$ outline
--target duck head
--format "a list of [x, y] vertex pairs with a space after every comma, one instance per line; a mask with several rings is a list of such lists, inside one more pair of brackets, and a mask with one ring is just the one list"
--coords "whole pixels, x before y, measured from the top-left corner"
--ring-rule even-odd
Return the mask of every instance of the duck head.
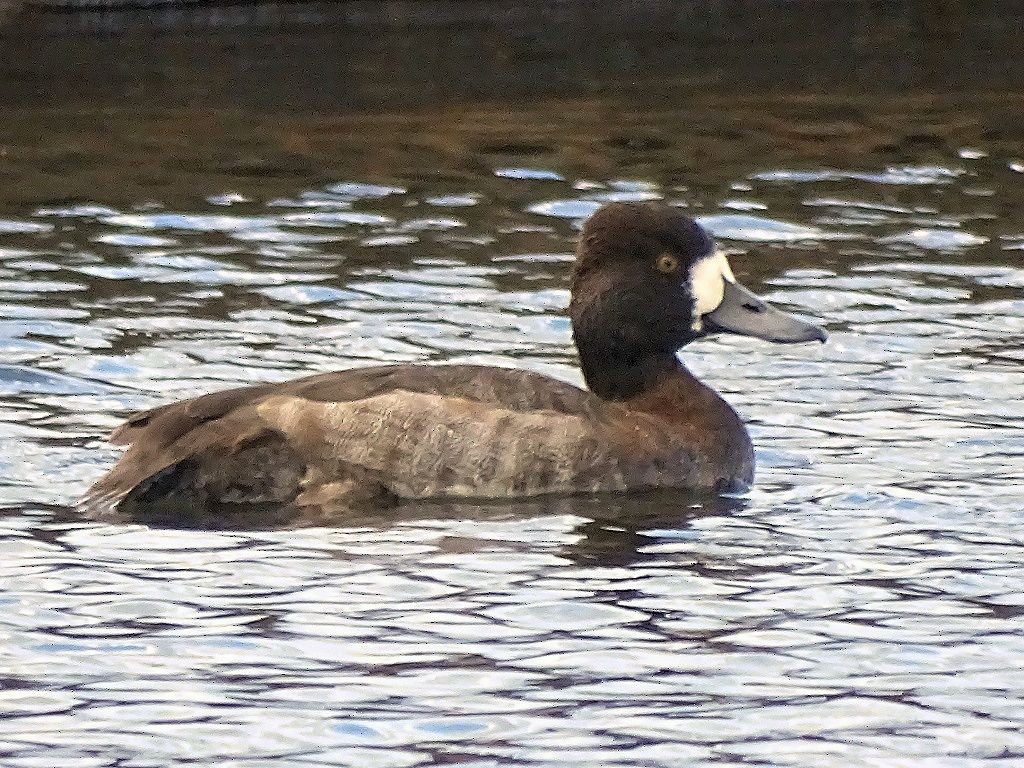
[[571, 320], [585, 378], [591, 389], [603, 397], [622, 400], [640, 393], [662, 372], [679, 365], [675, 352], [691, 342], [717, 332], [756, 337], [778, 343], [825, 341], [827, 336], [821, 328], [771, 306], [736, 281], [727, 258], [707, 232], [679, 210], [666, 205], [642, 203], [613, 203], [602, 207], [583, 225], [572, 275]]

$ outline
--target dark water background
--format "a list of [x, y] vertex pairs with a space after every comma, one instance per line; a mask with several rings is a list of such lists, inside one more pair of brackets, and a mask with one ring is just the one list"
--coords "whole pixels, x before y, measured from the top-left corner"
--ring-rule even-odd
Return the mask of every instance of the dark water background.
[[[1024, 525], [1024, 298], [1024, 94], [1013, 4], [715, 3], [688, 15], [689, 4], [630, 3], [592, 17], [559, 3], [500, 11], [490, 4], [428, 2], [66, 15], [22, 9], [0, 27], [0, 581], [0, 764], [7, 766], [663, 766], [1018, 766], [1024, 761]], [[116, 458], [101, 437], [131, 410], [218, 388], [382, 361], [481, 361], [528, 367], [578, 381], [565, 313], [571, 244], [580, 220], [605, 199], [665, 199], [687, 206], [731, 249], [738, 277], [770, 299], [826, 324], [828, 346], [775, 347], [743, 338], [701, 341], [683, 356], [746, 417], [758, 448], [759, 483], [746, 497], [707, 505], [664, 497], [548, 501], [514, 505], [411, 505], [383, 518], [340, 519], [335, 527], [271, 532], [170, 531], [68, 520], [66, 505]]]

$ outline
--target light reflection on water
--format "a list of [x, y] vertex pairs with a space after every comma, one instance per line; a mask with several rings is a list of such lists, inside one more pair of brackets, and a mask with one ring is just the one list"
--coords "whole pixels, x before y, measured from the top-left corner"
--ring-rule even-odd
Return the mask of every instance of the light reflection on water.
[[[1024, 757], [1024, 603], [1021, 599], [1022, 401], [1023, 274], [1019, 256], [1024, 220], [995, 215], [992, 199], [971, 190], [997, 186], [988, 158], [958, 153], [945, 165], [806, 170], [751, 168], [716, 199], [640, 179], [581, 180], [546, 167], [500, 167], [474, 185], [355, 179], [259, 201], [229, 190], [190, 210], [54, 204], [0, 220], [0, 505], [0, 605], [0, 755], [12, 765], [156, 765], [188, 760], [204, 765], [588, 765], [1011, 765]], [[424, 504], [323, 528], [256, 532], [171, 531], [70, 521], [60, 508], [115, 459], [100, 437], [130, 410], [226, 386], [380, 361], [478, 361], [525, 366], [577, 381], [567, 319], [567, 268], [578, 221], [604, 200], [664, 198], [686, 205], [733, 250], [737, 275], [768, 297], [827, 324], [828, 346], [775, 347], [744, 339], [706, 340], [686, 351], [688, 364], [722, 391], [748, 420], [759, 452], [758, 486], [744, 499], [684, 502], [668, 497], [551, 500], [514, 505]]]

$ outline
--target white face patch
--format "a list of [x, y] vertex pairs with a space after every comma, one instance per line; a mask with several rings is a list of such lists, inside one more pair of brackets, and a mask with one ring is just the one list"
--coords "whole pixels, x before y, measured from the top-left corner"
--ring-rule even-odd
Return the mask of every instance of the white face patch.
[[695, 300], [692, 329], [699, 332], [702, 328], [702, 317], [715, 310], [721, 303], [724, 296], [725, 282], [735, 283], [735, 279], [725, 253], [718, 249], [693, 265], [690, 275], [691, 292]]

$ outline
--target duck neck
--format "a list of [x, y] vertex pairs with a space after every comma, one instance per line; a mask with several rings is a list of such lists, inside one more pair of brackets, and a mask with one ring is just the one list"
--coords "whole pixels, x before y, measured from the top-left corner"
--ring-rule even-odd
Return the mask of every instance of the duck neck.
[[616, 355], [606, 350], [588, 348], [581, 345], [579, 352], [582, 373], [589, 389], [604, 400], [620, 401], [632, 399], [657, 388], [667, 376], [684, 375], [692, 378], [673, 353], [655, 353], [635, 358]]

